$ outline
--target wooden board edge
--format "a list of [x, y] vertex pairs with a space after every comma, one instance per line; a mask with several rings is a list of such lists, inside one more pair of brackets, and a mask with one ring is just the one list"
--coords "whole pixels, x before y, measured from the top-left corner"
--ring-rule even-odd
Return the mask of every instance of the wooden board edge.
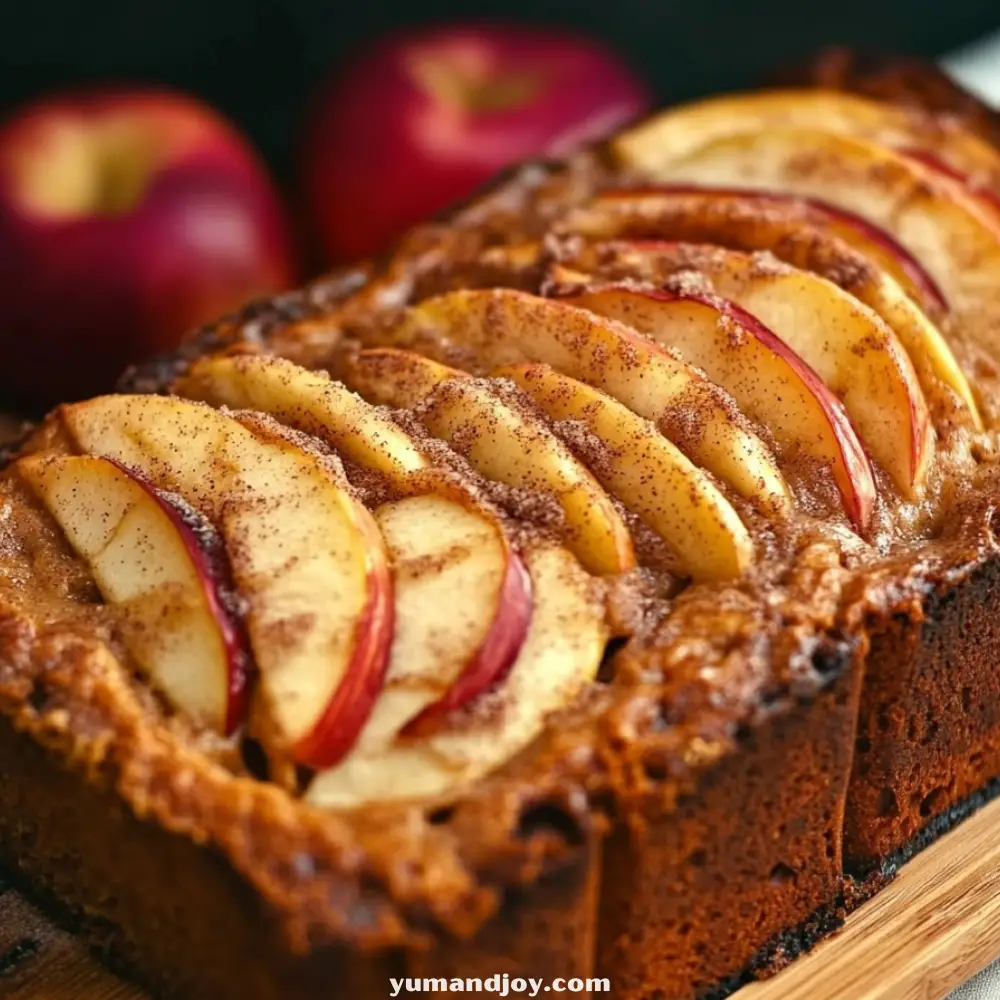
[[841, 930], [771, 979], [746, 986], [734, 995], [735, 1000], [910, 1000], [941, 1000], [1000, 956], [1000, 799], [981, 809], [906, 864], [891, 883], [851, 915]]

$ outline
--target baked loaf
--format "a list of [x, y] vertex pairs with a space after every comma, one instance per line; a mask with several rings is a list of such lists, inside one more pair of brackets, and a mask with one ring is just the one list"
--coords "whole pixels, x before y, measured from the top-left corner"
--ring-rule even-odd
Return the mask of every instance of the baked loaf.
[[2, 471], [0, 606], [0, 854], [38, 890], [68, 908], [114, 960], [170, 998], [385, 997], [391, 977], [607, 977], [614, 997], [684, 1000], [713, 994], [808, 947], [928, 829], [938, 829], [1000, 775], [1000, 571], [996, 521], [1000, 327], [1000, 166], [990, 114], [930, 71], [864, 74], [843, 56], [817, 63], [821, 86], [729, 97], [668, 111], [562, 163], [524, 165], [450, 217], [415, 230], [385, 257], [219, 322], [171, 357], [125, 377], [120, 393], [58, 408]]

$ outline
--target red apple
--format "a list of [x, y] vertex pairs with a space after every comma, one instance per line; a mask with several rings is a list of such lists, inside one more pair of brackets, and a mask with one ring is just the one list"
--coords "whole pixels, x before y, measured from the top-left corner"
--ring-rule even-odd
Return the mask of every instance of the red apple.
[[172, 347], [185, 331], [255, 296], [285, 289], [294, 279], [290, 237], [279, 199], [257, 155], [235, 129], [212, 110], [190, 98], [163, 91], [137, 89], [92, 91], [56, 96], [27, 107], [0, 128], [0, 348], [8, 359], [5, 389], [33, 406], [106, 389], [127, 364]]
[[531, 156], [560, 155], [584, 141], [602, 136], [646, 110], [649, 95], [633, 74], [602, 45], [561, 32], [519, 26], [459, 25], [386, 38], [332, 81], [322, 95], [309, 130], [304, 167], [305, 189], [322, 246], [331, 262], [372, 254], [405, 229], [470, 193], [505, 166]]

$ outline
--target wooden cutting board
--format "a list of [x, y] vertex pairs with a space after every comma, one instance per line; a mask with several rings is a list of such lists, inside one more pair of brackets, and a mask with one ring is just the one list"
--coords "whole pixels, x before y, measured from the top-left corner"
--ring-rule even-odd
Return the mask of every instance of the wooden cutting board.
[[[1000, 955], [1000, 803], [998, 799], [964, 822], [905, 866], [893, 883], [853, 914], [841, 931], [772, 979], [744, 987], [735, 1000], [940, 1000]], [[149, 1000], [139, 991], [103, 970], [74, 938], [51, 925], [10, 888], [0, 883], [0, 1000]]]

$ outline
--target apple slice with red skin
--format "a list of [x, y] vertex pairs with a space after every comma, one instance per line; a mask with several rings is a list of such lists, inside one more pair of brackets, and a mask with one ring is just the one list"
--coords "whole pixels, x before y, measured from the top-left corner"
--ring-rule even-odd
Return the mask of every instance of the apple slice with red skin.
[[991, 211], [1000, 212], [1000, 155], [988, 141], [942, 117], [922, 113], [914, 108], [873, 101], [859, 95], [829, 90], [778, 90], [720, 97], [681, 106], [657, 116], [619, 136], [613, 144], [616, 155], [631, 167], [654, 173], [668, 164], [691, 153], [704, 144], [729, 135], [761, 130], [776, 126], [796, 126], [855, 136], [895, 151], [958, 183], [968, 194], [983, 201]]
[[983, 178], [996, 190], [1000, 190], [1000, 155], [990, 143], [950, 120], [909, 107], [872, 100], [861, 95], [819, 88], [812, 89], [779, 89], [716, 97], [679, 106], [657, 115], [620, 134], [612, 143], [615, 154], [627, 165], [647, 173], [656, 173], [662, 166], [683, 157], [706, 143], [731, 134], [762, 130], [776, 126], [796, 126], [855, 136], [923, 160], [930, 156], [954, 175]]
[[[571, 230], [576, 222], [586, 235], [613, 238], [645, 237], [644, 242], [664, 240], [715, 244], [743, 251], [767, 250], [794, 267], [819, 274], [838, 285], [880, 315], [891, 328], [909, 355], [925, 394], [935, 405], [935, 425], [956, 422], [982, 430], [982, 421], [972, 389], [942, 333], [896, 281], [875, 259], [845, 242], [824, 221], [824, 216], [797, 199], [777, 199], [684, 188], [661, 188], [657, 194], [601, 198], [569, 219]], [[598, 244], [582, 247], [574, 263], [583, 270], [595, 269], [610, 251]]]
[[390, 743], [402, 730], [408, 734], [433, 728], [445, 714], [460, 708], [505, 678], [523, 645], [532, 616], [533, 603], [531, 579], [521, 559], [511, 547], [497, 521], [446, 498], [422, 495], [383, 505], [374, 512], [392, 562], [395, 583], [396, 627], [386, 684], [357, 746], [366, 750]]
[[580, 210], [570, 218], [569, 226], [585, 235], [598, 237], [629, 236], [636, 238], [656, 238], [663, 235], [651, 229], [650, 217], [666, 206], [683, 199], [690, 204], [714, 198], [717, 209], [729, 202], [756, 205], [775, 226], [783, 217], [786, 232], [793, 232], [801, 225], [811, 225], [843, 241], [867, 257], [892, 276], [918, 304], [934, 315], [944, 315], [949, 307], [941, 287], [916, 256], [887, 231], [855, 213], [817, 198], [751, 188], [715, 187], [681, 184], [661, 184], [636, 188], [607, 190], [596, 197], [590, 208]]
[[247, 604], [247, 629], [260, 676], [258, 693], [268, 725], [264, 734], [270, 751], [291, 754], [298, 763], [317, 768], [330, 766], [352, 746], [381, 691], [393, 634], [393, 585], [382, 536], [369, 513], [349, 494], [334, 457], [307, 450], [261, 416], [247, 421], [250, 429], [230, 416], [200, 404], [168, 397], [116, 395], [62, 407], [59, 412], [64, 427], [80, 450], [122, 462], [160, 488], [178, 493], [217, 525], [225, 541], [238, 591]]
[[[627, 526], [601, 485], [549, 428], [541, 417], [501, 392], [501, 388], [413, 352], [398, 351], [392, 369], [400, 374], [400, 381], [394, 381], [385, 365], [386, 350], [362, 350], [341, 371], [348, 383], [365, 395], [372, 387], [379, 402], [392, 406], [412, 405], [415, 394], [420, 402], [414, 413], [432, 435], [450, 444], [482, 477], [512, 487], [551, 495], [563, 510], [564, 542], [591, 572], [601, 575], [625, 572], [635, 566], [635, 554]], [[413, 393], [414, 384], [428, 390], [423, 396]]]
[[[920, 491], [933, 455], [934, 440], [927, 405], [909, 358], [891, 330], [877, 315], [834, 284], [814, 274], [789, 268], [775, 259], [707, 246], [653, 242], [636, 245], [632, 254], [624, 253], [617, 271], [667, 285], [665, 290], [682, 299], [707, 291], [723, 298], [772, 332], [772, 341], [784, 345], [807, 364], [843, 403], [866, 448], [888, 472], [904, 495], [911, 496]], [[704, 351], [711, 339], [685, 332], [675, 319], [679, 308], [620, 287], [588, 295], [585, 287], [571, 300], [633, 326], [662, 344], [675, 343], [683, 357], [695, 364], [708, 363], [709, 376], [719, 366]], [[776, 434], [794, 436], [795, 421], [775, 425]], [[717, 334], [715, 344], [722, 348], [724, 340]], [[771, 419], [781, 419], [772, 406]], [[674, 341], [684, 336], [684, 346]], [[729, 376], [740, 377], [739, 369]]]
[[908, 157], [916, 160], [936, 173], [955, 182], [969, 194], [984, 203], [990, 212], [1000, 214], [1000, 159], [994, 169], [994, 178], [995, 186], [988, 186], [981, 181], [982, 175], [962, 170], [946, 162], [935, 152], [927, 149], [913, 148], [903, 148], [898, 151]]
[[[710, 248], [695, 255], [695, 267], [709, 278], [717, 291], [766, 325], [817, 373], [844, 405], [866, 449], [887, 472], [903, 495], [910, 498], [920, 495], [933, 459], [935, 439], [927, 404], [909, 357], [891, 330], [878, 315], [832, 283], [814, 274], [738, 252]], [[677, 264], [684, 269], [691, 265], [690, 247], [678, 246]]]
[[401, 736], [389, 746], [357, 749], [337, 766], [316, 776], [306, 794], [306, 801], [320, 808], [355, 808], [371, 802], [416, 799], [455, 794], [505, 764], [541, 734], [556, 714], [569, 708], [598, 674], [608, 636], [603, 604], [592, 580], [567, 550], [559, 547], [537, 546], [523, 553], [533, 586], [534, 611], [526, 638], [514, 665], [501, 683], [462, 708], [443, 717], [434, 729]]
[[776, 513], [786, 509], [792, 498], [774, 458], [729, 395], [700, 372], [630, 328], [568, 304], [509, 289], [456, 291], [432, 298], [357, 333], [366, 344], [412, 348], [448, 364], [482, 373], [511, 363], [540, 362], [603, 391], [653, 423], [695, 463], [731, 485], [741, 495]]
[[233, 409], [248, 409], [268, 414], [282, 423], [326, 441], [341, 454], [358, 465], [383, 473], [400, 493], [409, 493], [422, 488], [432, 464], [417, 442], [387, 416], [339, 383], [331, 381], [324, 373], [311, 372], [281, 358], [257, 355], [219, 355], [200, 358], [171, 388], [178, 395]]
[[105, 601], [120, 613], [125, 644], [139, 666], [176, 709], [227, 736], [241, 725], [247, 713], [252, 667], [245, 631], [237, 613], [228, 564], [219, 535], [209, 522], [183, 501], [160, 490], [125, 467], [106, 459], [83, 456], [21, 458], [16, 468], [60, 526], [74, 549], [88, 564]]
[[809, 364], [765, 324], [737, 304], [709, 290], [673, 290], [617, 285], [597, 285], [566, 292], [572, 302], [603, 316], [628, 324], [661, 345], [677, 350], [684, 359], [704, 370], [710, 378], [731, 393], [743, 412], [770, 429], [778, 443], [793, 454], [803, 453], [831, 470], [850, 522], [862, 533], [866, 532], [876, 499], [876, 487], [870, 463], [843, 406]]
[[[240, 413], [235, 417], [261, 444], [313, 460], [340, 494], [323, 498], [337, 501], [341, 521], [318, 523], [311, 529], [306, 512], [291, 511], [290, 516], [304, 518], [297, 529], [284, 528], [284, 537], [274, 538], [271, 519], [256, 513], [243, 520], [241, 528], [222, 526], [228, 544], [240, 551], [253, 547], [266, 554], [269, 545], [274, 547], [276, 577], [269, 581], [257, 577], [240, 588], [251, 604], [251, 642], [254, 638], [254, 606], [262, 608], [257, 630], [268, 647], [272, 663], [288, 664], [285, 658], [301, 653], [301, 637], [284, 636], [290, 617], [292, 631], [302, 628], [302, 618], [292, 617], [294, 602], [303, 592], [307, 595], [303, 614], [310, 615], [310, 605], [327, 609], [328, 602], [358, 593], [362, 611], [355, 621], [350, 618], [352, 604], [345, 600], [346, 637], [334, 629], [333, 615], [326, 609], [326, 645], [321, 644], [324, 634], [312, 621], [314, 656], [326, 654], [334, 668], [327, 679], [313, 668], [321, 706], [330, 697], [319, 714], [304, 694], [302, 669], [308, 669], [308, 660], [302, 656], [298, 677], [287, 670], [273, 670], [263, 690], [271, 724], [279, 722], [279, 740], [288, 732], [301, 735], [291, 746], [291, 755], [301, 764], [316, 769], [330, 766], [350, 751], [381, 692], [390, 659], [395, 617], [394, 586], [384, 541], [371, 513], [349, 492], [347, 480], [337, 454], [317, 451], [315, 442], [257, 413]], [[352, 572], [342, 591], [330, 568], [340, 568], [349, 558]], [[293, 499], [298, 499], [301, 486], [310, 487], [300, 482], [293, 487]], [[316, 531], [327, 545], [315, 549]], [[286, 475], [296, 476], [296, 470], [287, 468]], [[339, 644], [347, 637], [347, 649]], [[259, 493], [252, 502], [262, 502]]]
[[967, 344], [986, 359], [996, 359], [996, 330], [1000, 314], [1000, 226], [979, 203], [914, 160], [856, 138], [807, 129], [774, 128], [767, 131], [734, 136], [716, 141], [659, 172], [658, 180], [711, 187], [756, 187], [820, 199], [856, 213], [886, 230], [920, 260], [942, 290], [954, 320], [950, 331], [953, 347]]
[[696, 580], [725, 580], [740, 576], [753, 561], [753, 544], [747, 529], [719, 489], [650, 423], [597, 389], [565, 376], [546, 365], [522, 364], [498, 369], [495, 376], [513, 379], [552, 420], [580, 422], [607, 450], [606, 458], [594, 463], [594, 471], [605, 487], [668, 543], [679, 558], [681, 571]]

